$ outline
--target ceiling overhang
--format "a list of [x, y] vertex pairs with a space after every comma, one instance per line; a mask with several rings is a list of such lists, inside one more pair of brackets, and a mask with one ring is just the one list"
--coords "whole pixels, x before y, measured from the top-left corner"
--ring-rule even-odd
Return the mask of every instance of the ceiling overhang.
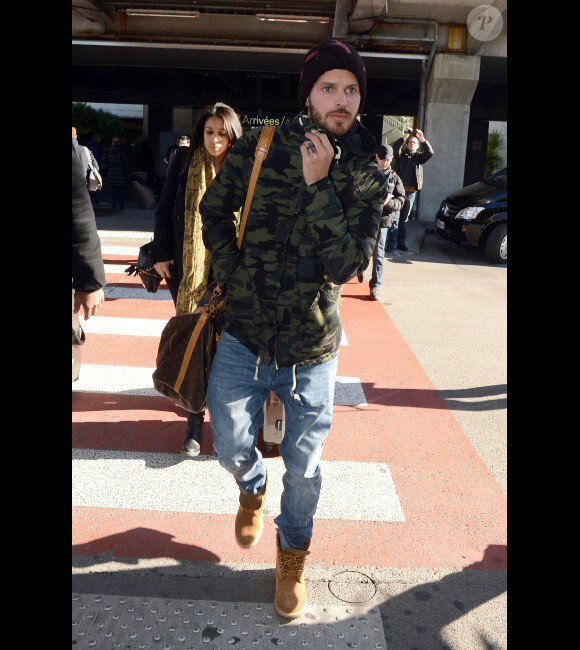
[[[72, 59], [75, 80], [92, 77], [87, 71], [94, 70], [101, 77], [109, 74], [110, 80], [99, 87], [111, 97], [124, 94], [119, 80], [149, 72], [148, 81], [164, 87], [163, 77], [171, 77], [176, 85], [209, 79], [206, 75], [232, 78], [279, 77], [288, 87], [295, 82], [305, 54], [312, 46], [328, 37], [334, 37], [354, 45], [365, 63], [369, 87], [379, 94], [408, 93], [412, 84], [419, 84], [436, 52], [481, 55], [480, 82], [489, 85], [486, 97], [494, 93], [493, 86], [497, 84], [503, 94], [506, 86], [506, 28], [495, 42], [479, 44], [467, 34], [467, 20], [470, 12], [481, 3], [476, 0], [324, 0], [308, 2], [298, 0], [260, 1], [233, 0], [198, 2], [191, 0], [150, 0], [119, 2], [112, 0], [73, 0]], [[81, 83], [72, 89], [79, 102], [86, 86]], [[506, 0], [493, 0], [492, 5], [505, 14]], [[100, 92], [96, 85], [91, 91], [91, 97]], [[405, 105], [416, 103], [412, 97]], [[374, 101], [369, 92], [367, 102]]]

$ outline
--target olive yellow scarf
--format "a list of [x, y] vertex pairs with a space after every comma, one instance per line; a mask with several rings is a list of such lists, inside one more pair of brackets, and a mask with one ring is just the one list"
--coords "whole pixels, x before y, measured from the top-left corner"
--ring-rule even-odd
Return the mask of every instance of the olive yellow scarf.
[[[192, 155], [188, 173], [185, 196], [185, 208], [183, 254], [182, 262], [183, 266], [183, 274], [178, 293], [176, 305], [176, 315], [185, 315], [194, 311], [207, 286], [211, 265], [211, 256], [203, 244], [201, 216], [199, 210], [199, 205], [207, 188], [216, 175], [214, 160], [202, 144], [196, 148]], [[235, 214], [237, 232], [239, 226], [240, 212]]]
[[183, 276], [179, 289], [176, 306], [176, 315], [185, 315], [194, 311], [199, 300], [206, 289], [211, 262], [210, 255], [203, 243], [201, 217], [199, 210], [199, 204], [207, 188], [215, 176], [215, 168], [213, 159], [202, 144], [194, 150], [188, 172], [185, 196], [185, 211], [183, 253]]

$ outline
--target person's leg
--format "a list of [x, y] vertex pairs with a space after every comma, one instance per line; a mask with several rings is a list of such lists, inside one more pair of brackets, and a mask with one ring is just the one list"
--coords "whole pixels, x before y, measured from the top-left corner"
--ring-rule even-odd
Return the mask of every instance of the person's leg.
[[328, 434], [332, 420], [337, 363], [338, 357], [327, 362], [311, 366], [278, 369], [275, 373], [273, 391], [283, 403], [285, 415], [285, 433], [279, 448], [286, 468], [283, 478], [283, 489], [280, 514], [275, 520], [280, 536], [281, 545], [301, 549], [312, 536], [313, 522], [321, 488], [320, 461], [324, 440]]
[[220, 464], [234, 476], [239, 488], [239, 505], [234, 528], [236, 542], [243, 548], [251, 548], [257, 544], [263, 531], [263, 516], [267, 487], [267, 472], [261, 453], [256, 447], [258, 430], [263, 423], [263, 405], [268, 393], [272, 367], [263, 366], [260, 378], [255, 356], [243, 345], [233, 337], [222, 331], [210, 374], [207, 398], [207, 406], [214, 435], [214, 454]]
[[397, 239], [398, 226], [400, 217], [400, 211], [397, 211], [394, 216], [393, 221], [391, 225], [388, 229], [385, 251], [389, 252], [393, 251], [396, 245]]
[[403, 250], [407, 250], [406, 243], [407, 225], [410, 213], [412, 209], [416, 196], [416, 192], [406, 192], [405, 202], [401, 210], [396, 241], [397, 239], [397, 247]]
[[204, 410], [199, 413], [188, 412], [186, 431], [181, 451], [180, 453], [187, 456], [194, 457], [198, 456], [200, 453], [202, 437], [202, 426], [203, 426], [205, 410]]
[[304, 564], [309, 551], [313, 527], [313, 518], [317, 508], [321, 486], [320, 460], [324, 441], [329, 431], [332, 420], [337, 361], [337, 356], [329, 362], [312, 366], [301, 366], [294, 368], [286, 368], [276, 371], [273, 389], [284, 405], [285, 419], [285, 432], [280, 447], [286, 470], [283, 476], [283, 490], [281, 500], [281, 511], [274, 521], [277, 526], [276, 543], [276, 586], [274, 604], [276, 610], [281, 616], [291, 619], [299, 618], [305, 611], [307, 604], [307, 593], [304, 575]]
[[373, 253], [372, 264], [372, 276], [369, 285], [371, 296], [376, 298], [376, 290], [381, 285], [384, 262], [384, 252], [388, 231], [388, 227], [381, 227], [380, 226]]
[[266, 481], [266, 469], [261, 453], [256, 447], [258, 430], [262, 424], [262, 406], [269, 392], [269, 374], [261, 367], [260, 379], [256, 379], [256, 358], [246, 347], [223, 330], [220, 336], [209, 379], [206, 405], [209, 411], [214, 440], [214, 454], [221, 466], [233, 475], [243, 493], [256, 495], [264, 489]]

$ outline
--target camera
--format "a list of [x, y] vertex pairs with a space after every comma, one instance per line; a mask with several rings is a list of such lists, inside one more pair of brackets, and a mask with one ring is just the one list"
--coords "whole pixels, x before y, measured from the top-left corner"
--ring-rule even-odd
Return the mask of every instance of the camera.
[[414, 129], [407, 129], [406, 132], [407, 133], [411, 135], [413, 135], [417, 134], [418, 130]]

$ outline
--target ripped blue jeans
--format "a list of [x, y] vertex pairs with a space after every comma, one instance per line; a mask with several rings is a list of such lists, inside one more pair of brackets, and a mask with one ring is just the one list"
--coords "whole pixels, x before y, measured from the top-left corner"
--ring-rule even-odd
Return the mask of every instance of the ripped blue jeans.
[[221, 466], [231, 472], [243, 493], [256, 494], [262, 491], [266, 480], [266, 467], [261, 453], [256, 447], [258, 431], [263, 422], [262, 406], [269, 392], [273, 391], [283, 404], [285, 412], [285, 433], [279, 449], [285, 466], [280, 512], [275, 520], [283, 547], [303, 548], [305, 542], [312, 538], [313, 520], [319, 498], [321, 486], [320, 460], [324, 441], [329, 431], [332, 420], [337, 363], [337, 356], [327, 362], [312, 366], [301, 366], [276, 369], [273, 361], [269, 366], [256, 364], [256, 357], [234, 337], [222, 330], [210, 375], [207, 397], [207, 403], [214, 439], [214, 454]]

